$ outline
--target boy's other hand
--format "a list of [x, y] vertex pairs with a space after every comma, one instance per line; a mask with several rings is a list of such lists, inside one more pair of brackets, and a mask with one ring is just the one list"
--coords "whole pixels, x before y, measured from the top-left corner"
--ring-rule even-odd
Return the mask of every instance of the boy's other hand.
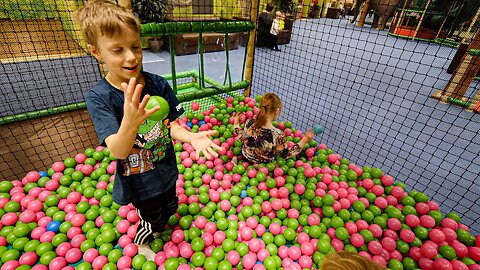
[[213, 150], [215, 149], [218, 151], [222, 150], [222, 147], [221, 147], [216, 144], [211, 140], [207, 137], [217, 133], [217, 131], [213, 130], [209, 131], [205, 131], [197, 133], [193, 133], [191, 134], [195, 137], [190, 142], [196, 151], [196, 159], [198, 159], [201, 151], [204, 154], [207, 159], [210, 159], [213, 155], [213, 157], [217, 157], [219, 155]]
[[145, 95], [141, 102], [140, 101], [141, 94], [143, 89], [143, 85], [137, 83], [136, 78], [131, 78], [128, 83], [122, 82], [121, 86], [124, 93], [124, 117], [129, 123], [133, 123], [135, 126], [139, 126], [141, 124], [151, 115], [161, 108], [157, 106], [149, 110], [145, 108], [147, 104], [150, 97], [149, 95]]

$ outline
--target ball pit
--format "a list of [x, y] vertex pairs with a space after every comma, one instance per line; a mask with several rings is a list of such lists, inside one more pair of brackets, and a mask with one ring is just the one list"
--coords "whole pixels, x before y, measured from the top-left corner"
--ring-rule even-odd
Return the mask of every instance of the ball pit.
[[[87, 149], [71, 158], [56, 162], [46, 171], [30, 171], [22, 180], [0, 181], [0, 270], [15, 269], [193, 269], [287, 269], [318, 268], [325, 254], [340, 250], [356, 252], [392, 269], [480, 269], [480, 236], [473, 236], [455, 213], [441, 214], [439, 206], [423, 193], [407, 189], [404, 184], [383, 173], [380, 169], [353, 164], [323, 144], [311, 140], [297, 159], [276, 158], [272, 163], [250, 165], [240, 159], [237, 165], [231, 162], [232, 157], [241, 155], [241, 143], [234, 139], [233, 119], [235, 113], [245, 112], [245, 117], [253, 117], [258, 111], [257, 100], [241, 96], [234, 98], [230, 97], [203, 111], [197, 102], [191, 103], [191, 111], [176, 121], [183, 127], [193, 132], [208, 130], [219, 131], [212, 139], [223, 148], [218, 158], [197, 158], [191, 144], [175, 142], [174, 147], [180, 175], [175, 188], [180, 203], [177, 213], [168, 219], [168, 228], [150, 245], [156, 253], [154, 261], [147, 261], [133, 242], [139, 218], [132, 205], [120, 206], [112, 201], [113, 179], [116, 163], [107, 148], [101, 147]], [[290, 144], [301, 140], [303, 134], [289, 122], [274, 122], [275, 126], [284, 131]], [[315, 125], [317, 134], [324, 129]]]

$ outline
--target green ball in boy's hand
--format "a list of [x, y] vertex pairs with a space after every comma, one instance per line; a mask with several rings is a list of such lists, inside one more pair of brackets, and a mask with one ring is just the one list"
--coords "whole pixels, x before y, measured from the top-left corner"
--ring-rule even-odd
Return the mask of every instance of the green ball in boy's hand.
[[149, 110], [159, 105], [160, 109], [151, 115], [148, 119], [155, 121], [162, 121], [166, 118], [169, 113], [170, 108], [168, 103], [163, 97], [157, 96], [151, 96], [146, 106], [146, 109]]

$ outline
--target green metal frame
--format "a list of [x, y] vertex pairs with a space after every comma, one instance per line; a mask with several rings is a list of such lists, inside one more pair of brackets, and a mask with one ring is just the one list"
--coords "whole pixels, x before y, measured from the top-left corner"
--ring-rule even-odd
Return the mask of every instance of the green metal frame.
[[[178, 85], [176, 96], [181, 103], [186, 102], [207, 97], [211, 97], [216, 95], [246, 88], [250, 84], [246, 79], [238, 82], [226, 84], [221, 84], [207, 76], [203, 75], [204, 82], [210, 85], [209, 87], [200, 87], [200, 84], [194, 81]], [[80, 102], [51, 108], [8, 116], [0, 117], [0, 125], [3, 125], [15, 122], [42, 117], [54, 114], [86, 108], [86, 102]], [[197, 70], [190, 70], [177, 73], [176, 76], [169, 74], [162, 75], [166, 80], [171, 80], [174, 78], [191, 78], [200, 81], [201, 76]]]
[[[224, 85], [226, 82], [227, 77], [229, 85], [232, 86], [232, 82], [229, 64], [229, 33], [235, 33], [249, 31], [255, 29], [254, 23], [250, 21], [203, 21], [201, 22], [171, 22], [155, 23], [141, 24], [141, 36], [169, 36], [169, 44], [170, 50], [172, 77], [172, 87], [174, 92], [177, 93], [177, 87], [174, 44], [174, 35], [189, 33], [199, 33], [199, 41], [198, 39], [200, 59], [199, 74], [198, 80], [200, 81], [200, 86], [199, 90], [203, 90], [205, 87], [204, 53], [203, 40], [203, 33], [225, 33], [226, 68]], [[245, 67], [246, 58], [245, 57], [243, 66]], [[242, 70], [242, 79], [244, 74]], [[248, 38], [246, 43], [248, 45]]]

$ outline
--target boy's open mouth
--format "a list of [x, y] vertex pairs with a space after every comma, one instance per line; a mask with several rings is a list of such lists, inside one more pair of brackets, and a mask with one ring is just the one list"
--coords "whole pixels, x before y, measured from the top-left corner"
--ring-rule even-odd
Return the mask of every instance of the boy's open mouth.
[[136, 66], [130, 67], [123, 67], [128, 70], [133, 71], [137, 69], [137, 64]]

